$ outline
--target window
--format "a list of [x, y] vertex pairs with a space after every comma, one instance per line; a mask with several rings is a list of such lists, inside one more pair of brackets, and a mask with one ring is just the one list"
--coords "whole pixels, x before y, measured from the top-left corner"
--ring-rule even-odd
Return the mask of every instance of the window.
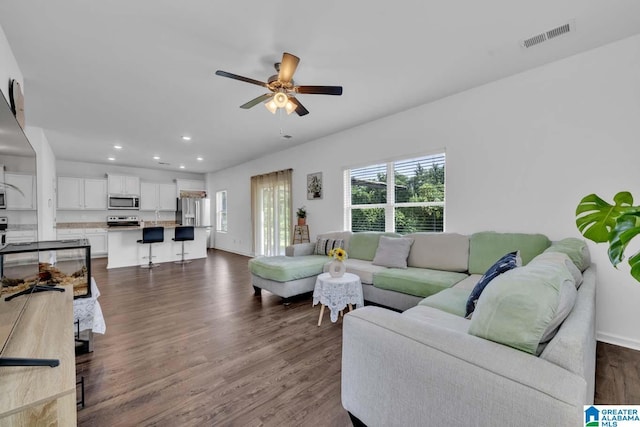
[[292, 218], [291, 187], [292, 169], [289, 169], [251, 177], [251, 197], [253, 232], [253, 253], [258, 256], [284, 255], [286, 246], [290, 243], [293, 223]]
[[346, 170], [344, 175], [345, 187], [345, 224], [353, 231], [391, 231], [404, 234], [421, 231], [431, 231], [440, 232], [444, 231], [445, 187], [445, 153], [440, 153], [423, 157], [378, 164]]
[[227, 232], [227, 193], [226, 189], [221, 191], [216, 192], [216, 231]]

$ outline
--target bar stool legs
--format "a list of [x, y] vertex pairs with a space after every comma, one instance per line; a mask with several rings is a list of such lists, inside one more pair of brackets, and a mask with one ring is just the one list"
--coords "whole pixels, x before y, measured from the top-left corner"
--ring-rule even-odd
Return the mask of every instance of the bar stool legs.
[[185, 255], [184, 246], [184, 240], [182, 240], [181, 242], [182, 246], [181, 244], [182, 249], [180, 254], [176, 254], [179, 255], [181, 255], [181, 259], [177, 261], [176, 261], [173, 263], [180, 264], [187, 264], [193, 262], [190, 260], [185, 260], [184, 255]]
[[153, 244], [149, 243], [149, 251], [148, 260], [149, 260], [147, 264], [144, 264], [140, 266], [141, 268], [150, 269], [161, 266], [158, 264], [154, 264], [152, 261], [153, 256], [152, 255], [152, 245]]

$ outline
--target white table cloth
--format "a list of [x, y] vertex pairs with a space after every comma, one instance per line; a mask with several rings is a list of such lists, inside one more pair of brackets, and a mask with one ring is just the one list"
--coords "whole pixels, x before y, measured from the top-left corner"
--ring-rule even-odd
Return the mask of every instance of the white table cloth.
[[106, 331], [106, 326], [99, 302], [97, 300], [100, 295], [97, 285], [93, 277], [91, 279], [91, 297], [87, 298], [78, 298], [73, 301], [74, 321], [79, 321], [79, 331], [90, 330], [96, 333], [104, 334]]
[[330, 318], [332, 322], [336, 322], [340, 311], [345, 309], [348, 304], [355, 304], [356, 308], [364, 306], [363, 292], [361, 282], [359, 276], [351, 273], [345, 273], [342, 277], [334, 278], [328, 273], [322, 273], [317, 277], [313, 295], [313, 306], [320, 303], [326, 306], [330, 309]]

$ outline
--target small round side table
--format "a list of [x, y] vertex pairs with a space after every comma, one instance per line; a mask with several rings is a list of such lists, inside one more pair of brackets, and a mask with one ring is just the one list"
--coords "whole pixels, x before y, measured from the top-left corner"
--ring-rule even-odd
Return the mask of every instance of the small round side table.
[[317, 277], [313, 295], [313, 307], [320, 302], [321, 308], [318, 324], [320, 327], [323, 317], [325, 306], [330, 309], [330, 320], [335, 323], [338, 318], [338, 314], [348, 306], [352, 311], [352, 304], [356, 304], [356, 308], [364, 306], [363, 292], [361, 282], [359, 276], [351, 273], [345, 273], [342, 277], [334, 278], [328, 273], [322, 273]]

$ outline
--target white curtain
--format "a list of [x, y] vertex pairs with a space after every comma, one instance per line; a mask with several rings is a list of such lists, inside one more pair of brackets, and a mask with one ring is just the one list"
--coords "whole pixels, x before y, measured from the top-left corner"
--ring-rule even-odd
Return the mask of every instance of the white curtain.
[[251, 201], [253, 232], [253, 252], [256, 256], [261, 255], [267, 256], [284, 255], [286, 246], [291, 243], [292, 220], [291, 183], [292, 169], [289, 169], [251, 177]]

